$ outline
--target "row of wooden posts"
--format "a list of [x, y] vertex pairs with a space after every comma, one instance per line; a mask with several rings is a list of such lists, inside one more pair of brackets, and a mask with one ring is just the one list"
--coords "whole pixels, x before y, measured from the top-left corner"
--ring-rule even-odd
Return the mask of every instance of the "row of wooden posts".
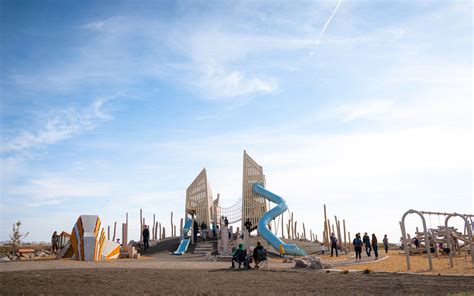
[[[149, 227], [150, 235], [150, 239], [154, 240], [165, 239], [166, 237], [166, 229], [160, 222], [156, 221], [156, 216], [157, 215], [153, 214], [153, 224]], [[127, 245], [128, 241], [128, 213], [126, 213], [126, 222], [122, 224], [122, 243]], [[147, 224], [145, 219], [143, 216], [143, 212], [140, 208], [140, 235], [139, 233], [140, 240], [143, 240], [142, 234], [144, 229]], [[117, 233], [116, 229], [117, 225], [117, 222], [114, 222], [113, 232], [113, 236], [110, 235], [111, 229], [110, 224], [107, 228], [107, 238], [115, 242]], [[171, 224], [171, 237], [175, 237], [177, 233], [177, 225], [174, 224], [173, 217], [173, 212], [171, 212], [171, 216], [170, 220]], [[183, 223], [183, 218], [180, 218], [180, 225], [179, 229], [180, 233], [180, 237], [182, 235]]]

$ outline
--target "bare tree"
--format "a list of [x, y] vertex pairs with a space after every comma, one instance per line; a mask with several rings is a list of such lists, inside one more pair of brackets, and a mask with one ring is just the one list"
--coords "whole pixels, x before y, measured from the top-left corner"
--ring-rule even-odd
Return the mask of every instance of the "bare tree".
[[13, 228], [12, 232], [10, 236], [11, 240], [11, 243], [13, 247], [16, 247], [20, 245], [22, 240], [28, 236], [29, 232], [25, 233], [27, 234], [22, 234], [20, 231], [21, 221], [19, 220], [15, 223], [14, 223], [12, 228]]

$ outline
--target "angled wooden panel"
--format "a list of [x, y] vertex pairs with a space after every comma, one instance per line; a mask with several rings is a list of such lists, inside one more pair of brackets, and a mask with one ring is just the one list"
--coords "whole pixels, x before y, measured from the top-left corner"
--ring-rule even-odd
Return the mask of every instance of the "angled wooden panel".
[[245, 223], [246, 219], [250, 219], [253, 225], [257, 225], [259, 220], [267, 210], [267, 204], [264, 198], [257, 195], [253, 193], [252, 188], [253, 184], [258, 183], [265, 185], [265, 177], [263, 173], [263, 168], [247, 154], [244, 149], [243, 160], [243, 175], [242, 198], [242, 210], [241, 229], [244, 228], [243, 224]]

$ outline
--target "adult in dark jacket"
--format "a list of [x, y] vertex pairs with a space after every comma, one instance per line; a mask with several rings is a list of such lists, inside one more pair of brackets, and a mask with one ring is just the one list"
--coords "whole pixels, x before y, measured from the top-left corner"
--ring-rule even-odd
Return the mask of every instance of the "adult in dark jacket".
[[336, 253], [336, 257], [338, 257], [338, 253], [337, 244], [338, 241], [335, 235], [334, 234], [333, 232], [330, 237], [331, 245], [331, 257], [333, 257], [333, 251], [335, 250]]
[[378, 258], [378, 241], [376, 236], [374, 235], [376, 234], [372, 234], [372, 237], [371, 244], [374, 252], [375, 260], [379, 259]]
[[388, 249], [389, 247], [388, 242], [388, 238], [386, 234], [385, 234], [383, 239], [384, 249], [385, 249], [385, 253], [388, 253]]
[[145, 225], [145, 227], [142, 233], [143, 237], [144, 249], [146, 252], [149, 248], [149, 239], [150, 233], [148, 228], [149, 227]]
[[256, 246], [253, 251], [253, 257], [255, 264], [255, 268], [259, 268], [258, 267], [259, 262], [266, 260], [266, 251], [259, 241], [258, 241]]
[[370, 258], [372, 249], [371, 247], [370, 238], [367, 233], [366, 231], [363, 237], [363, 240], [362, 240], [365, 246], [365, 249], [367, 256], [369, 256]]
[[356, 262], [361, 261], [361, 255], [363, 242], [362, 241], [360, 238], [360, 233], [357, 233], [355, 239], [353, 240], [353, 244], [356, 255]]

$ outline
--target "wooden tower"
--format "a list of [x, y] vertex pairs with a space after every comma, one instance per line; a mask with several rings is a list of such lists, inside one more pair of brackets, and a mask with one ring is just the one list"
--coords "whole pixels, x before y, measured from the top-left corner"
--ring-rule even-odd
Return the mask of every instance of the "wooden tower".
[[254, 161], [244, 150], [243, 159], [243, 176], [242, 199], [242, 210], [241, 229], [244, 229], [244, 224], [248, 217], [253, 225], [257, 225], [260, 219], [267, 210], [267, 205], [266, 200], [262, 197], [253, 193], [252, 189], [253, 183], [262, 183], [265, 187], [265, 177], [263, 173], [263, 168]]
[[206, 169], [204, 168], [195, 179], [189, 186], [186, 191], [186, 215], [191, 212], [194, 212], [196, 215], [195, 219], [199, 226], [200, 226], [202, 222], [206, 223], [209, 230], [211, 223], [211, 217], [213, 205], [212, 191], [207, 179]]

